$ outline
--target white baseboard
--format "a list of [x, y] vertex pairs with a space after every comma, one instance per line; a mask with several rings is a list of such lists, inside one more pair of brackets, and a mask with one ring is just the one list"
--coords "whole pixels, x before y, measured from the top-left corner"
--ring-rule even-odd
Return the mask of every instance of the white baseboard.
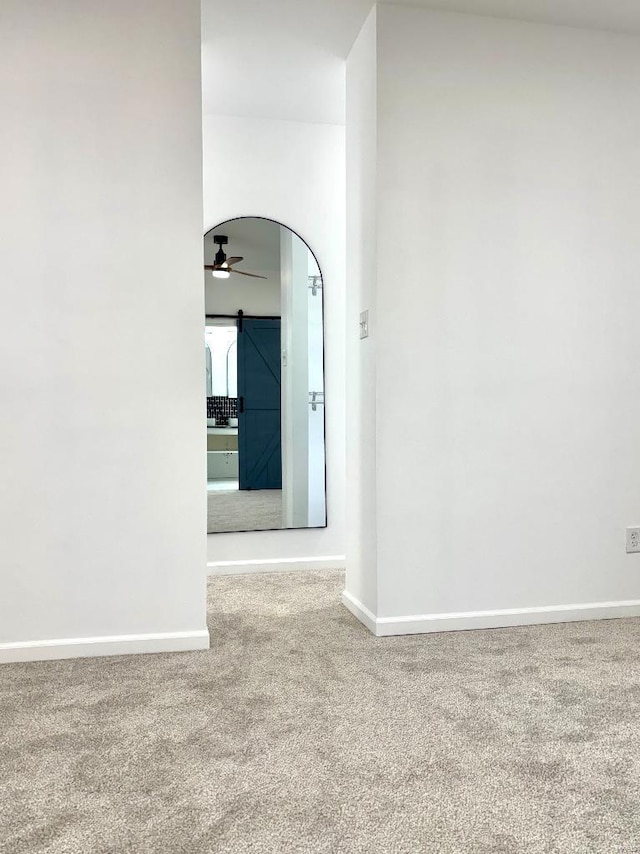
[[209, 635], [207, 629], [198, 631], [80, 638], [0, 643], [0, 663], [36, 661], [73, 658], [201, 650], [209, 649]]
[[346, 607], [373, 633], [379, 637], [410, 634], [496, 628], [629, 617], [640, 617], [640, 600], [539, 607], [469, 612], [400, 616], [396, 617], [377, 617], [345, 590], [341, 598]]
[[342, 594], [342, 601], [346, 608], [359, 620], [375, 635], [377, 635], [376, 619], [375, 615], [358, 600], [345, 590]]
[[214, 562], [207, 562], [208, 574], [213, 575], [231, 575], [251, 573], [261, 573], [288, 572], [300, 570], [317, 570], [344, 569], [346, 564], [346, 558], [343, 554], [335, 556], [305, 557], [296, 558], [226, 561]]

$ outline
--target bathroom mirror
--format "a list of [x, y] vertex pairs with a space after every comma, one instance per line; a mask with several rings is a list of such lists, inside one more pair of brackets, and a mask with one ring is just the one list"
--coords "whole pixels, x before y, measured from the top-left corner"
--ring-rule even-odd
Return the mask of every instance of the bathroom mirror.
[[301, 237], [283, 224], [264, 218], [246, 217], [225, 221], [205, 233], [204, 244], [208, 534], [326, 526], [323, 313], [323, 279], [315, 255]]

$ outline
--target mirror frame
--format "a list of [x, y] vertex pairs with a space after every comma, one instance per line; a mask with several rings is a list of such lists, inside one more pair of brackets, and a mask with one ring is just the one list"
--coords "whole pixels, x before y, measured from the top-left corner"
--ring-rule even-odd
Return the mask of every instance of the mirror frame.
[[[318, 530], [327, 529], [329, 522], [327, 448], [326, 381], [327, 345], [325, 288], [326, 280], [317, 255], [311, 247], [307, 240], [297, 231], [281, 221], [269, 217], [258, 215], [244, 215], [229, 218], [221, 221], [204, 232], [203, 241], [210, 235], [214, 234], [229, 223], [245, 220], [260, 220], [276, 224], [282, 228], [285, 228], [301, 240], [311, 254], [317, 266], [321, 280], [322, 332], [322, 365], [324, 397], [323, 404], [324, 482], [324, 525], [283, 528], [251, 529], [240, 529], [232, 531], [207, 532], [207, 537], [229, 534], [245, 534], [249, 533], [260, 534], [272, 532], [300, 530]], [[238, 319], [238, 315], [207, 314], [205, 289], [205, 329], [207, 319], [221, 318]], [[254, 315], [243, 312], [242, 316], [249, 318], [267, 318], [267, 315]]]

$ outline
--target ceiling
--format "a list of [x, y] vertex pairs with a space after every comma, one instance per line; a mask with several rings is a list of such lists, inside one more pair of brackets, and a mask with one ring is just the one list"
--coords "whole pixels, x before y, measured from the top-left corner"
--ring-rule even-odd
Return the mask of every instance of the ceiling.
[[[203, 32], [203, 105], [205, 113], [225, 115], [340, 124], [344, 122], [344, 60], [362, 24], [373, 4], [372, 0], [218, 0], [202, 0]], [[553, 24], [640, 33], [640, 0], [414, 0], [409, 5], [452, 11], [519, 19]]]

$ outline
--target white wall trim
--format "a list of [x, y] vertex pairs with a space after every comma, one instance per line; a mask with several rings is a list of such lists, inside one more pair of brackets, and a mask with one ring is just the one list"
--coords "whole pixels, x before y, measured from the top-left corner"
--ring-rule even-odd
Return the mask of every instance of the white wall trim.
[[289, 572], [299, 570], [312, 570], [345, 569], [346, 555], [268, 559], [209, 562], [207, 564], [208, 574], [215, 575], [230, 575], [252, 573]]
[[370, 630], [373, 634], [378, 635], [375, 615], [358, 600], [347, 591], [345, 589], [342, 594], [342, 601], [346, 608]]
[[343, 604], [377, 636], [388, 636], [408, 634], [495, 628], [630, 617], [640, 617], [640, 600], [564, 605], [484, 611], [386, 617], [377, 617], [345, 590], [342, 595]]
[[207, 630], [196, 631], [93, 637], [0, 643], [0, 663], [35, 661], [72, 658], [183, 651], [204, 650], [209, 648], [209, 634]]

